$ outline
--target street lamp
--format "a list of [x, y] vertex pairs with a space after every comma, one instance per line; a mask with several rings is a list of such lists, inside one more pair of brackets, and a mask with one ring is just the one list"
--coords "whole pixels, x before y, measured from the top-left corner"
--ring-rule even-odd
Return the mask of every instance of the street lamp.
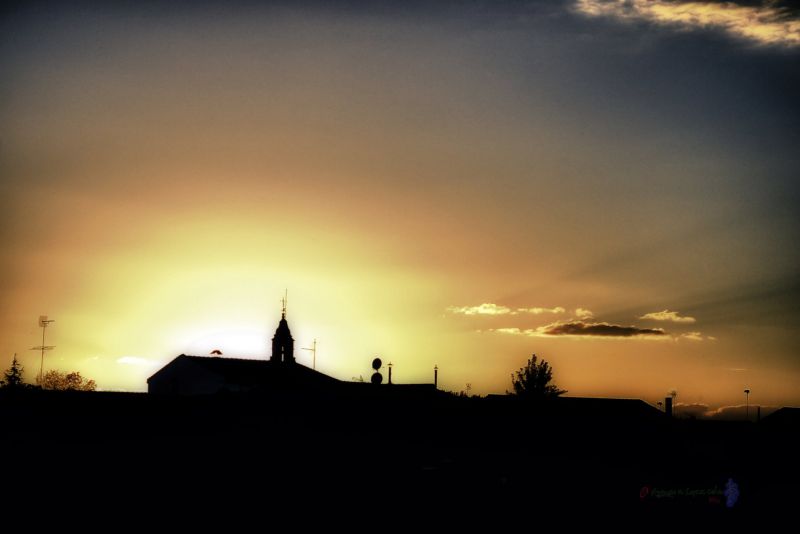
[[750, 421], [749, 420], [749, 397], [750, 389], [745, 389], [744, 392], [746, 396], [746, 420]]

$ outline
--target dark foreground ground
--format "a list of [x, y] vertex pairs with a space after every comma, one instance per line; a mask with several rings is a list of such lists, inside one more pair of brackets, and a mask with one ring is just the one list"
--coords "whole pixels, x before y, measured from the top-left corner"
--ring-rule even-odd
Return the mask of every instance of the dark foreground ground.
[[726, 521], [796, 509], [800, 496], [799, 432], [795, 421], [744, 423], [669, 420], [643, 405], [622, 408], [614, 404], [532, 406], [507, 399], [460, 398], [444, 394], [405, 399], [390, 395], [342, 396], [299, 394], [189, 398], [161, 398], [142, 394], [25, 392], [15, 395], [0, 395], [0, 461], [3, 509], [37, 521], [82, 521], [113, 530], [122, 524], [202, 524], [208, 521], [237, 523], [286, 521], [300, 529], [304, 524], [391, 524], [398, 521], [450, 524], [485, 520], [534, 524], [546, 517], [564, 522], [598, 512], [623, 518], [672, 516], [688, 512]]

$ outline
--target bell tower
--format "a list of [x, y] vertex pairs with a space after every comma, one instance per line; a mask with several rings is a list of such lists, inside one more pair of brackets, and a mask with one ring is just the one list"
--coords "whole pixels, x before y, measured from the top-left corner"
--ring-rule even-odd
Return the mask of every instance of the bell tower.
[[291, 335], [286, 318], [287, 296], [282, 299], [282, 317], [277, 328], [274, 336], [272, 339], [272, 353], [270, 361], [280, 364], [292, 364], [296, 362], [293, 354], [294, 344], [294, 340]]

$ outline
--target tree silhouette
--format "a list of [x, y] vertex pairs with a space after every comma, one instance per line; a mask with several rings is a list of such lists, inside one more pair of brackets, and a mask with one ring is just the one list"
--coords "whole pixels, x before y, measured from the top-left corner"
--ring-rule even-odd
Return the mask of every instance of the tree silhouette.
[[79, 372], [66, 373], [56, 370], [47, 371], [40, 382], [40, 386], [44, 389], [65, 391], [63, 390], [88, 391], [93, 391], [97, 388], [94, 380], [88, 380], [81, 376]]
[[566, 390], [559, 389], [555, 384], [551, 384], [552, 378], [552, 368], [544, 359], [537, 363], [537, 357], [534, 353], [525, 366], [519, 369], [512, 377], [513, 394], [522, 398], [533, 399], [545, 399], [554, 398], [566, 393]]
[[20, 388], [25, 387], [22, 377], [23, 367], [19, 364], [15, 353], [11, 366], [8, 370], [4, 372], [4, 378], [0, 382], [0, 387], [7, 388]]

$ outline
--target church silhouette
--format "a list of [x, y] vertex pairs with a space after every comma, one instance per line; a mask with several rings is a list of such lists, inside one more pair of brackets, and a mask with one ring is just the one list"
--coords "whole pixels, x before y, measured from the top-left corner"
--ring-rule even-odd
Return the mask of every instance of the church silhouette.
[[147, 379], [148, 393], [160, 395], [206, 395], [226, 393], [238, 394], [287, 392], [358, 393], [374, 393], [378, 390], [396, 393], [434, 394], [437, 390], [434, 384], [389, 384], [380, 387], [367, 383], [342, 381], [298, 363], [294, 356], [294, 341], [286, 317], [286, 307], [284, 299], [281, 317], [271, 343], [271, 357], [267, 360], [244, 359], [181, 354]]
[[197, 395], [223, 393], [238, 393], [305, 388], [323, 389], [342, 384], [339, 380], [297, 363], [294, 356], [294, 341], [286, 317], [285, 303], [280, 320], [272, 340], [272, 353], [269, 360], [261, 360], [198, 356], [182, 354], [166, 365], [147, 380], [149, 393], [154, 394], [185, 395]]

